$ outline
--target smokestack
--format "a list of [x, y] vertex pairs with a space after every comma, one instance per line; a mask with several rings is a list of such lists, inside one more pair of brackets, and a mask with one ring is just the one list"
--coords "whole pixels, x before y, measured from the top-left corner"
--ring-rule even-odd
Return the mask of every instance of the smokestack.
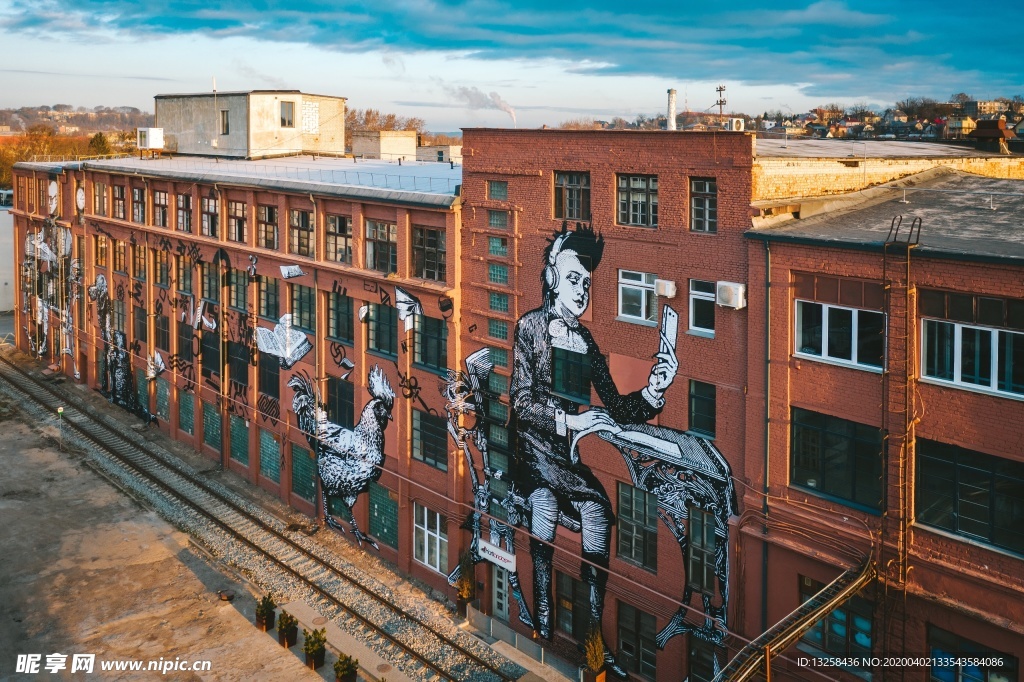
[[673, 131], [676, 130], [676, 89], [668, 89], [667, 130]]

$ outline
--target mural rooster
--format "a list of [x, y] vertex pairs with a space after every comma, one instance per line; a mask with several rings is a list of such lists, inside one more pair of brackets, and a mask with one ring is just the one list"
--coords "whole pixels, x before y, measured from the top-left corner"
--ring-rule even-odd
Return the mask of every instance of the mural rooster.
[[376, 365], [368, 375], [368, 388], [371, 398], [362, 411], [358, 421], [352, 430], [329, 421], [318, 391], [310, 379], [303, 375], [294, 375], [287, 385], [294, 390], [293, 407], [300, 427], [317, 456], [324, 514], [327, 524], [344, 532], [344, 528], [334, 520], [330, 512], [328, 501], [330, 497], [340, 498], [348, 510], [352, 531], [361, 547], [363, 539], [377, 549], [378, 545], [359, 529], [352, 512], [357, 496], [368, 489], [370, 483], [380, 479], [384, 458], [384, 431], [391, 418], [395, 395], [384, 372]]

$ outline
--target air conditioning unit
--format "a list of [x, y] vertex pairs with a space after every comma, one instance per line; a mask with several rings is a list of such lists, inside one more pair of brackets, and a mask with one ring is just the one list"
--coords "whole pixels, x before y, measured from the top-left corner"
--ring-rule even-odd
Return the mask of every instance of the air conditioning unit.
[[741, 118], [732, 118], [728, 120], [727, 129], [731, 131], [736, 131], [741, 132], [745, 130], [745, 120]]
[[671, 299], [677, 295], [677, 289], [675, 281], [656, 279], [655, 282], [655, 291], [657, 296]]
[[163, 128], [139, 128], [137, 131], [137, 148], [140, 150], [162, 150], [164, 146]]
[[719, 306], [737, 309], [741, 309], [746, 307], [746, 288], [744, 284], [730, 282], [718, 281], [716, 291], [716, 302]]

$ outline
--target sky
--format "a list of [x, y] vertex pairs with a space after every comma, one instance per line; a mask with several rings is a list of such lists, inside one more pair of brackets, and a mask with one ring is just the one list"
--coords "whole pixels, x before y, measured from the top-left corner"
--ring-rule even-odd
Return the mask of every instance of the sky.
[[62, 103], [77, 106], [133, 106], [151, 112], [155, 94], [258, 89], [289, 89], [347, 97], [349, 108], [371, 108], [424, 119], [430, 131], [441, 132], [467, 127], [537, 127], [580, 118], [607, 119], [665, 112], [667, 88], [678, 90], [678, 110], [714, 110], [718, 85], [725, 85], [726, 110], [754, 115], [769, 110], [798, 113], [833, 102], [847, 106], [864, 103], [879, 111], [908, 96], [945, 100], [960, 91], [981, 99], [1024, 94], [1024, 3], [906, 2], [902, 0], [840, 0], [707, 3], [557, 3], [541, 0], [379, 0], [327, 1], [225, 0], [219, 4], [178, 0], [0, 0], [0, 108]]

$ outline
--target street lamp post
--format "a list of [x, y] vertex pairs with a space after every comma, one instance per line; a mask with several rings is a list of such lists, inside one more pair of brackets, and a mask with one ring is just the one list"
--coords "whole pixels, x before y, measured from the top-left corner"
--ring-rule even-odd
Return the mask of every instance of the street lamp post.
[[57, 408], [57, 410], [59, 421], [59, 449], [63, 452], [63, 423], [62, 418], [64, 409], [62, 406]]

